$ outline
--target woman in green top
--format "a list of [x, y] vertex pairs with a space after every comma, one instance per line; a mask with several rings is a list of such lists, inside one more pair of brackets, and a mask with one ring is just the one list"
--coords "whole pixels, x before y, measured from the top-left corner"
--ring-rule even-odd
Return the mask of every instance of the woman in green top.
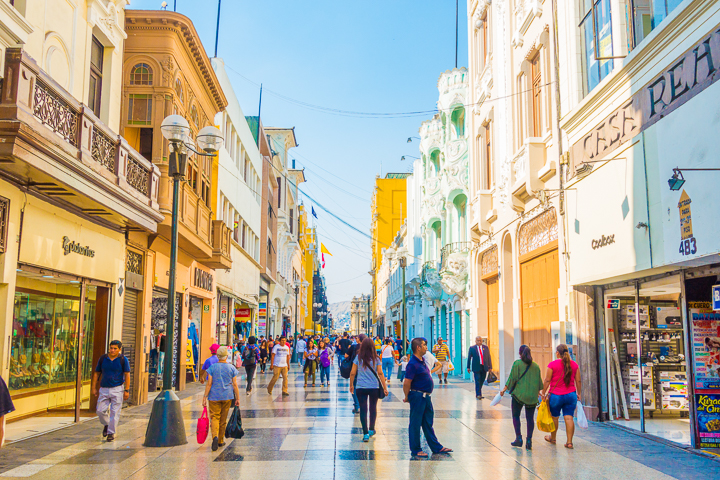
[[521, 432], [520, 416], [523, 406], [525, 408], [527, 427], [526, 450], [532, 450], [532, 436], [534, 428], [534, 415], [538, 402], [539, 394], [543, 387], [541, 372], [538, 364], [532, 361], [531, 350], [527, 345], [522, 345], [519, 350], [520, 359], [515, 361], [513, 365], [505, 386], [500, 393], [502, 395], [509, 390], [512, 397], [512, 416], [516, 439], [510, 445], [522, 448], [523, 443]]

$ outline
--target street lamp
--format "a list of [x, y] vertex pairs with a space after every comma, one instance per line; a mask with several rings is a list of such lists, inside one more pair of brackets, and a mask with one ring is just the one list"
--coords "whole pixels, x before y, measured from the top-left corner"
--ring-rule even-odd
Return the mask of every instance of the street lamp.
[[405, 278], [406, 274], [407, 258], [410, 254], [405, 246], [401, 246], [396, 249], [394, 253], [399, 262], [402, 269], [402, 279], [401, 283], [402, 287], [402, 310], [401, 333], [401, 343], [402, 353], [405, 354], [405, 348], [407, 337], [407, 326], [406, 303]]
[[408, 137], [407, 142], [408, 143], [412, 143], [413, 139], [415, 139], [422, 140], [418, 137], [410, 136], [412, 137]]
[[405, 161], [408, 157], [411, 158], [415, 159], [419, 159], [419, 157], [418, 157], [407, 155], [401, 157], [401, 161]]
[[291, 362], [294, 363], [297, 361], [297, 353], [298, 329], [298, 311], [299, 307], [298, 302], [298, 295], [300, 291], [300, 287], [306, 288], [310, 285], [306, 280], [301, 283], [296, 283], [294, 286], [294, 290], [296, 298], [295, 320], [294, 333], [294, 341], [293, 352]]
[[168, 175], [173, 178], [173, 195], [171, 229], [171, 248], [169, 266], [168, 301], [166, 333], [166, 343], [169, 349], [164, 358], [163, 389], [154, 401], [145, 438], [144, 447], [167, 447], [187, 444], [187, 440], [179, 398], [172, 390], [174, 354], [174, 336], [179, 333], [174, 331], [175, 310], [177, 249], [178, 243], [178, 219], [179, 185], [185, 175], [189, 151], [201, 156], [215, 156], [222, 146], [223, 138], [220, 130], [213, 126], [209, 126], [200, 130], [196, 139], [201, 152], [196, 150], [191, 137], [191, 129], [186, 119], [179, 115], [170, 115], [163, 120], [160, 128], [162, 135], [170, 142], [170, 153], [168, 169]]

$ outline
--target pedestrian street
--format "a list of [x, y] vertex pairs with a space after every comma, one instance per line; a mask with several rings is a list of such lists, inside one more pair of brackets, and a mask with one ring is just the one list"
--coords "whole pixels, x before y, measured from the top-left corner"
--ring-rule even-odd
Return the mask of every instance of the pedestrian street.
[[[256, 386], [250, 397], [242, 393], [241, 404], [245, 437], [239, 440], [227, 439], [227, 445], [212, 453], [210, 437], [202, 446], [196, 443], [195, 426], [202, 410], [200, 385], [194, 385], [179, 394], [182, 401], [188, 444], [171, 448], [147, 448], [142, 446], [151, 403], [123, 410], [115, 442], [103, 442], [100, 423], [95, 419], [47, 434], [6, 445], [0, 452], [0, 478], [77, 479], [93, 478], [134, 479], [225, 479], [238, 478], [295, 480], [300, 479], [532, 479], [610, 479], [615, 478], [662, 479], [719, 478], [720, 461], [649, 440], [615, 428], [592, 424], [588, 430], [577, 430], [574, 451], [543, 442], [543, 432], [535, 431], [533, 451], [509, 446], [514, 437], [508, 397], [495, 407], [488, 406], [498, 387], [484, 387], [485, 400], [475, 400], [473, 383], [452, 378], [448, 385], [437, 385], [433, 395], [436, 433], [440, 441], [455, 452], [448, 455], [432, 455], [427, 459], [412, 459], [408, 443], [408, 406], [402, 402], [402, 387], [396, 379], [391, 383], [390, 394], [379, 405], [376, 435], [367, 443], [363, 442], [358, 415], [353, 414], [347, 380], [340, 378], [333, 367], [330, 387], [303, 387], [302, 371], [295, 365], [291, 368], [289, 396], [283, 398], [279, 384], [270, 397], [265, 389], [271, 375], [259, 373]], [[429, 451], [423, 439], [423, 450]]]

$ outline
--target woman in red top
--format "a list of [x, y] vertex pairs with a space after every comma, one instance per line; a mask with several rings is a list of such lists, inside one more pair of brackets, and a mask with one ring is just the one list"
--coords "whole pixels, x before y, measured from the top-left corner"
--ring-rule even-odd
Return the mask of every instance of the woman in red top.
[[557, 359], [550, 363], [546, 372], [542, 394], [544, 398], [549, 399], [549, 409], [555, 425], [555, 430], [549, 435], [545, 436], [545, 440], [555, 445], [560, 413], [562, 413], [566, 425], [567, 441], [564, 446], [569, 449], [573, 449], [573, 437], [575, 428], [573, 418], [577, 404], [581, 397], [581, 380], [577, 363], [572, 360], [566, 345], [561, 344], [556, 347], [556, 355]]

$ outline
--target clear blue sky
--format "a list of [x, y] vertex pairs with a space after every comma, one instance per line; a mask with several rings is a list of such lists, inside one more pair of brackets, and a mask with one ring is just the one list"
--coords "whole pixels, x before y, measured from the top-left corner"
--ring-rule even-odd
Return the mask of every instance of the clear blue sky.
[[[229, 73], [237, 96], [246, 115], [258, 115], [259, 82], [264, 86], [262, 114], [264, 126], [295, 127], [299, 147], [291, 151], [298, 168], [304, 168], [307, 181], [300, 188], [342, 219], [369, 234], [371, 194], [376, 174], [408, 170], [412, 160], [400, 162], [402, 155], [419, 156], [417, 141], [408, 145], [407, 137], [417, 136], [421, 122], [433, 115], [398, 118], [362, 118], [334, 115], [307, 108], [273, 95], [279, 94], [301, 102], [342, 110], [364, 112], [414, 112], [434, 109], [438, 98], [437, 79], [442, 72], [455, 66], [455, 0], [365, 0], [353, 2], [324, 0], [278, 1], [222, 0], [218, 54], [230, 68], [241, 74]], [[370, 291], [370, 239], [341, 224], [316, 205], [318, 234], [333, 256], [326, 258], [325, 274], [330, 302], [344, 301]], [[177, 11], [188, 16], [194, 23], [209, 56], [213, 56], [217, 7], [216, 0], [177, 0]], [[467, 1], [461, 0], [459, 6], [459, 44], [458, 67], [467, 66]], [[161, 0], [132, 0], [132, 9], [160, 9]], [[305, 197], [303, 201], [308, 208], [314, 203]], [[173, 10], [173, 0], [168, 0], [168, 10]]]

